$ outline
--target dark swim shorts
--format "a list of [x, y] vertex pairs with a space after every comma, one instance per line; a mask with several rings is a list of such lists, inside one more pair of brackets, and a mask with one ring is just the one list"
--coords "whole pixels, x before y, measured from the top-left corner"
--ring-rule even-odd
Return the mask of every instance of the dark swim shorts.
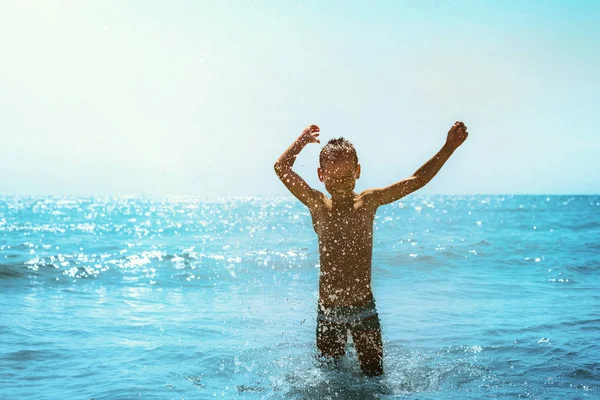
[[370, 331], [380, 329], [380, 323], [378, 314], [376, 308], [375, 301], [373, 298], [364, 304], [359, 306], [347, 306], [325, 307], [319, 302], [317, 318], [318, 323], [324, 323], [337, 325], [341, 325], [353, 331]]

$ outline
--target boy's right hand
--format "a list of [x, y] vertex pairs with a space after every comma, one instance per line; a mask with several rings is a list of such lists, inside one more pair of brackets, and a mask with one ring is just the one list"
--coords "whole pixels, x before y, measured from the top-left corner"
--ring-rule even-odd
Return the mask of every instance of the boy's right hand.
[[300, 139], [306, 142], [307, 143], [320, 143], [318, 136], [321, 135], [317, 132], [320, 132], [320, 128], [316, 125], [308, 125], [303, 131], [300, 137]]

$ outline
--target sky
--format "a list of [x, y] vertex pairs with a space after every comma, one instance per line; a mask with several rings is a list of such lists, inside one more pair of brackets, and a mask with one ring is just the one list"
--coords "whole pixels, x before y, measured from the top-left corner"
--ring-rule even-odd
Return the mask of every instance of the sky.
[[[600, 131], [597, 116], [600, 103], [600, 2], [594, 1], [372, 1], [84, 1], [7, 0], [0, 3], [0, 195], [111, 195], [290, 196], [272, 171], [275, 160], [310, 123], [320, 125], [322, 142], [342, 135], [355, 144], [363, 171], [356, 190], [385, 186], [409, 176], [443, 147], [448, 129], [458, 119], [468, 125], [469, 138], [421, 193], [429, 194], [600, 194]], [[319, 145], [306, 146], [294, 167], [313, 188], [325, 190], [317, 178]]]

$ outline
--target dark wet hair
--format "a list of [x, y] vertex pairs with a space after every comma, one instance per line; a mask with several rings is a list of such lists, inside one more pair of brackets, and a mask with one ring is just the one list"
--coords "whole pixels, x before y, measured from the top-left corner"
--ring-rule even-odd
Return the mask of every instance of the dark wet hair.
[[352, 160], [358, 165], [358, 159], [356, 150], [351, 142], [343, 137], [340, 137], [329, 140], [327, 144], [321, 149], [319, 160], [321, 168], [327, 162], [333, 161]]

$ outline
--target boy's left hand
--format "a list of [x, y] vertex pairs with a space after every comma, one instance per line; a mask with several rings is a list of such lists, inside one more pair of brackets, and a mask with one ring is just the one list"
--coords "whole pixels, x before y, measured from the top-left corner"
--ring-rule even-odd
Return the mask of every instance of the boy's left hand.
[[465, 141], [468, 136], [468, 132], [466, 130], [467, 128], [462, 121], [456, 121], [455, 123], [448, 132], [446, 144], [454, 148], [458, 148]]

